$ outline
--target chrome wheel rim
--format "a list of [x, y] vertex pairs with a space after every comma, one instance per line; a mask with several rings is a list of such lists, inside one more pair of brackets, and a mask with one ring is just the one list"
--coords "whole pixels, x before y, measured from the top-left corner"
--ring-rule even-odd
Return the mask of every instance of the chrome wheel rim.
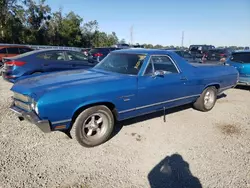
[[204, 102], [204, 104], [206, 108], [211, 108], [213, 105], [215, 100], [215, 96], [214, 92], [208, 91], [205, 93]]
[[82, 129], [82, 133], [85, 138], [90, 139], [98, 139], [102, 137], [105, 133], [107, 131], [108, 125], [108, 119], [106, 115], [102, 113], [95, 113], [86, 118], [86, 119], [83, 124]]

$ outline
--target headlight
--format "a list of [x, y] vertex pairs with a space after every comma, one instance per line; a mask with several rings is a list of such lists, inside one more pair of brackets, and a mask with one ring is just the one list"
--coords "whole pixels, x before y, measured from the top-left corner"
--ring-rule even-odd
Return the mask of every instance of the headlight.
[[27, 103], [28, 102], [30, 102], [31, 98], [28, 96], [18, 93], [14, 92], [13, 96], [14, 98]]

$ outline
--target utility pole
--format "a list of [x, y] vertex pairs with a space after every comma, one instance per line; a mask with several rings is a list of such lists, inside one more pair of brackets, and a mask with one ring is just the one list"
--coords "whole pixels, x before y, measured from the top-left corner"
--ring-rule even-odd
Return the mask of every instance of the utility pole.
[[182, 31], [181, 46], [183, 49], [184, 41], [184, 31]]
[[130, 29], [130, 42], [132, 46], [133, 44], [133, 24]]

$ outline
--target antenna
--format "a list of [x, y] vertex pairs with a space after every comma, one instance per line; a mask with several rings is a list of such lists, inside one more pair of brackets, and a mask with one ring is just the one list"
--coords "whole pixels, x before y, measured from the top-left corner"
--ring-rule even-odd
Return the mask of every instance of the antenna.
[[184, 31], [182, 31], [181, 46], [183, 49], [184, 39]]
[[132, 46], [133, 44], [133, 24], [130, 29], [130, 42]]

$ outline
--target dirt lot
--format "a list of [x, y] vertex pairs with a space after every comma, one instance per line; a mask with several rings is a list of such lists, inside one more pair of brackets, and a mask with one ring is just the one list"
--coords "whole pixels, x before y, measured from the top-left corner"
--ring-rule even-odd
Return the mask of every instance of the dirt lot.
[[4, 82], [0, 79], [0, 188], [27, 187], [78, 187], [95, 188], [114, 187], [125, 187], [192, 187], [243, 188], [250, 187], [250, 92], [246, 89], [232, 89], [226, 92], [224, 97], [218, 100], [214, 109], [207, 113], [198, 112], [187, 106], [169, 111], [165, 123], [159, 113], [123, 122], [117, 127], [116, 134], [111, 140], [101, 146], [89, 149], [81, 147], [73, 140], [69, 139], [62, 133], [57, 132], [49, 134], [44, 134], [33, 125], [26, 122], [19, 122], [15, 116], [8, 110], [11, 94], [9, 90], [12, 85]]

